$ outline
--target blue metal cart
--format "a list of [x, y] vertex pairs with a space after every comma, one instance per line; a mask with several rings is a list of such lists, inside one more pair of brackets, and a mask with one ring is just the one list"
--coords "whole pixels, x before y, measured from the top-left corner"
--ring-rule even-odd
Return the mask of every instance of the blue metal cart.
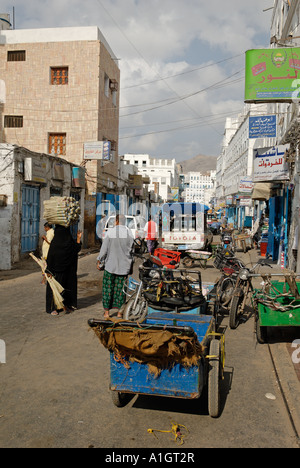
[[[162, 369], [159, 375], [155, 376], [150, 372], [146, 363], [131, 362], [126, 367], [122, 361], [118, 360], [113, 352], [110, 353], [110, 387], [114, 404], [119, 407], [125, 406], [128, 401], [127, 394], [141, 394], [190, 399], [199, 399], [205, 386], [208, 386], [208, 412], [211, 417], [218, 417], [220, 413], [220, 382], [223, 377], [225, 358], [225, 340], [224, 335], [215, 332], [215, 318], [210, 315], [198, 315], [186, 313], [182, 314], [151, 310], [148, 314], [144, 323], [137, 325], [148, 330], [159, 329], [168, 330], [175, 334], [184, 333], [196, 337], [204, 350], [196, 365], [186, 367], [178, 363], [173, 363], [167, 368]], [[92, 319], [88, 323], [93, 328], [98, 327], [116, 326], [112, 322]], [[128, 326], [129, 322], [120, 322], [117, 326]], [[138, 326], [131, 321], [131, 326]]]

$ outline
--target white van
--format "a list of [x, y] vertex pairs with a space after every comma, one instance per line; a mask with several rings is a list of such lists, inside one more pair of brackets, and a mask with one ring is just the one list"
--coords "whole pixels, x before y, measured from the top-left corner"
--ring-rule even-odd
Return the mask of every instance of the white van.
[[[140, 238], [144, 238], [145, 234], [144, 233], [144, 228], [146, 224], [146, 222], [143, 218], [130, 215], [124, 215], [126, 219], [126, 225], [131, 231], [134, 239]], [[102, 234], [102, 239], [104, 238], [106, 233], [108, 229], [113, 227], [115, 226], [116, 214], [109, 216], [105, 224]]]

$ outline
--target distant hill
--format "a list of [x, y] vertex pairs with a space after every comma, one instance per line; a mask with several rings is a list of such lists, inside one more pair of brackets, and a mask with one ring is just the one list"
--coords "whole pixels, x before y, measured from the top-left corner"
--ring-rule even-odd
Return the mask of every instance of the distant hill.
[[182, 161], [178, 163], [182, 166], [183, 172], [184, 173], [193, 172], [191, 171], [198, 172], [203, 172], [201, 173], [207, 172], [212, 170], [216, 170], [217, 158], [216, 156], [215, 156], [196, 155], [195, 157], [188, 160]]

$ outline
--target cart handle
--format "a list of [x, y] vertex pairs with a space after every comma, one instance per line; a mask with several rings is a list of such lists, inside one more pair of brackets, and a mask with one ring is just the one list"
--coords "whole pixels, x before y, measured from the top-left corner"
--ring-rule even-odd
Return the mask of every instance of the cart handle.
[[[107, 320], [89, 319], [88, 324], [91, 328], [95, 328], [99, 326], [106, 328], [117, 326], [131, 328], [135, 329], [156, 330], [163, 330], [168, 331], [172, 333], [180, 333], [184, 334], [188, 336], [195, 336], [194, 328], [187, 326], [170, 326], [159, 324], [149, 324], [141, 323], [137, 324], [136, 322], [125, 321], [115, 322]], [[128, 330], [120, 328], [118, 331], [126, 331]]]

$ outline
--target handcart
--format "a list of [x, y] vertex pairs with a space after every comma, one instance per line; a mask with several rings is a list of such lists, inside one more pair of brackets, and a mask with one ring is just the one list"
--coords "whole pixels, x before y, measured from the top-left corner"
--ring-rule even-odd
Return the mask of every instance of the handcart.
[[198, 264], [201, 268], [206, 269], [207, 265], [207, 261], [212, 257], [212, 252], [201, 251], [197, 250], [187, 250], [185, 253], [186, 255], [183, 260], [183, 264], [186, 268], [190, 268]]
[[166, 249], [161, 248], [157, 248], [154, 252], [154, 257], [157, 257], [160, 261], [162, 265], [168, 268], [173, 269], [178, 268], [180, 263], [181, 253], [179, 252], [173, 251]]
[[[262, 289], [256, 289], [254, 295], [255, 300], [257, 305], [256, 310], [256, 334], [258, 343], [264, 344], [268, 342], [268, 335], [273, 327], [300, 327], [300, 281], [296, 281], [296, 276], [292, 274], [279, 275], [267, 275], [263, 276], [263, 285]], [[285, 276], [285, 281], [271, 280], [275, 276]]]
[[210, 416], [215, 418], [220, 415], [220, 383], [224, 375], [225, 355], [225, 340], [224, 335], [215, 332], [215, 321], [213, 317], [208, 315], [195, 315], [171, 313], [154, 311], [148, 314], [145, 322], [141, 324], [133, 322], [114, 322], [103, 320], [89, 319], [88, 324], [94, 330], [101, 342], [110, 352], [110, 386], [113, 402], [117, 407], [124, 407], [128, 402], [128, 394], [146, 395], [190, 399], [199, 399], [205, 387], [208, 386], [208, 411]]
[[252, 249], [253, 245], [252, 243], [252, 239], [250, 235], [242, 234], [238, 235], [235, 235], [234, 238], [234, 246], [235, 250], [241, 250], [245, 253], [246, 253], [248, 249]]

